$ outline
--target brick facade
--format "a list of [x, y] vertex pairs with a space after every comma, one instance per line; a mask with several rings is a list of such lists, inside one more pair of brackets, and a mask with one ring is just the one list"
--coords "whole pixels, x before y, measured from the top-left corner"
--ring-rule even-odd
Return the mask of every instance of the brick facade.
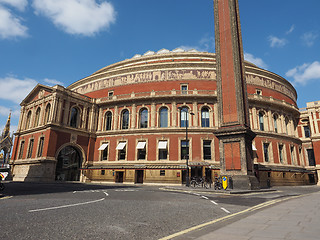
[[[172, 51], [162, 50], [157, 53], [149, 52], [142, 56], [138, 55], [130, 59], [105, 67], [89, 76], [74, 83], [66, 88], [57, 85], [53, 87], [37, 85], [21, 103], [21, 112], [18, 129], [16, 133], [11, 163], [14, 180], [25, 181], [35, 181], [70, 180], [92, 182], [164, 183], [181, 184], [185, 177], [187, 146], [185, 125], [188, 121], [190, 176], [205, 176], [212, 179], [220, 171], [220, 160], [219, 143], [214, 133], [219, 125], [217, 96], [216, 63], [215, 54], [192, 51], [186, 52], [181, 49]], [[261, 185], [307, 184], [313, 178], [317, 179], [314, 166], [310, 167], [306, 152], [313, 145], [317, 144], [317, 140], [307, 142], [302, 136], [300, 113], [296, 103], [296, 92], [292, 85], [282, 77], [257, 67], [249, 62], [245, 62], [245, 77], [247, 81], [249, 112], [249, 118], [252, 131], [257, 135], [253, 142], [255, 170]], [[189, 113], [186, 122], [186, 115], [180, 112], [179, 107], [187, 109]], [[317, 124], [312, 124], [311, 129], [317, 130]]]

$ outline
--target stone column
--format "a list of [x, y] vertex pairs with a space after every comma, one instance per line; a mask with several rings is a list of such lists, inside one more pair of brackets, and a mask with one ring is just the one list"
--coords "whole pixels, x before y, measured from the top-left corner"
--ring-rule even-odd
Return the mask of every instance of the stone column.
[[20, 112], [20, 116], [17, 130], [18, 132], [23, 129], [24, 126], [23, 125], [24, 120], [25, 116], [24, 117], [25, 113], [25, 108], [26, 107], [22, 106]]
[[42, 98], [42, 101], [40, 105], [41, 107], [39, 119], [39, 126], [42, 126], [44, 123], [45, 107], [44, 101]]
[[273, 123], [272, 119], [273, 121], [272, 114], [271, 110], [268, 110], [267, 115], [268, 113], [268, 131], [273, 131], [274, 127]]
[[255, 107], [252, 108], [252, 112], [253, 118], [252, 117], [253, 121], [252, 119], [253, 122], [253, 126], [252, 127], [253, 129], [257, 129], [257, 112]]
[[56, 117], [58, 105], [56, 94], [55, 96], [54, 94], [53, 99], [50, 104], [50, 112], [48, 118], [48, 123], [55, 122], [54, 117], [55, 115]]
[[193, 102], [193, 107], [192, 112], [194, 113], [193, 117], [190, 113], [189, 117], [192, 119], [192, 126], [197, 127], [198, 125], [198, 111], [197, 104], [198, 106], [197, 102]]
[[282, 112], [280, 116], [279, 115], [280, 121], [280, 131], [278, 132], [282, 133], [285, 133], [286, 132], [285, 127], [285, 118]]
[[94, 130], [95, 122], [95, 111], [94, 106], [91, 106], [90, 112], [89, 114], [89, 118], [88, 127], [89, 131], [93, 131]]
[[98, 124], [98, 131], [101, 131], [102, 130], [103, 120], [103, 109], [101, 108], [99, 109]]
[[156, 119], [156, 107], [155, 103], [152, 103], [151, 106], [151, 113], [150, 117], [151, 121], [151, 128], [154, 128], [155, 127]]
[[118, 120], [119, 122], [118, 116], [119, 116], [118, 112], [118, 108], [116, 105], [114, 108], [114, 123], [113, 121], [114, 125], [114, 129], [113, 127], [114, 130], [118, 130]]
[[319, 132], [319, 126], [318, 128], [316, 113], [314, 112], [312, 112], [312, 116], [315, 128], [315, 132], [316, 130], [315, 134], [318, 134]]
[[132, 104], [132, 106], [131, 113], [132, 111], [131, 118], [131, 122], [130, 126], [131, 124], [130, 128], [134, 128], [132, 129], [136, 128], [136, 121], [137, 115], [136, 111], [137, 112], [136, 108], [136, 104]]
[[175, 127], [177, 126], [177, 107], [176, 102], [172, 102], [172, 111], [171, 109], [172, 115], [172, 126]]
[[64, 109], [63, 124], [66, 125], [68, 124], [68, 119], [70, 112], [70, 103], [67, 99]]
[[216, 103], [218, 102], [214, 103], [214, 126], [218, 126], [219, 125], [218, 114], [218, 103]]
[[54, 121], [60, 124], [64, 123], [62, 121], [61, 123], [61, 118], [63, 107], [63, 101], [65, 101], [61, 98], [58, 98], [58, 104], [57, 115], [55, 116], [56, 120]]
[[84, 106], [83, 113], [82, 124], [82, 128], [85, 129], [86, 128], [87, 118], [88, 112], [87, 111], [88, 107], [86, 106]]

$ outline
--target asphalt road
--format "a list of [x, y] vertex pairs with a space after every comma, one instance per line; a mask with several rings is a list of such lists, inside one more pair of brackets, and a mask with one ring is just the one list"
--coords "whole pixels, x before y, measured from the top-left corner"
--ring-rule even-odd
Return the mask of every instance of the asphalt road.
[[[73, 183], [7, 183], [6, 188], [0, 199], [0, 233], [2, 239], [159, 239], [172, 234], [249, 208], [274, 199], [279, 199], [289, 196], [298, 195], [320, 190], [318, 186], [305, 187], [287, 187], [277, 188], [277, 191], [246, 194], [225, 194], [221, 192], [203, 191], [201, 189], [191, 190], [184, 188], [165, 188], [157, 186], [131, 185], [101, 185]], [[211, 227], [202, 231], [210, 231]], [[224, 225], [229, 223], [224, 221]]]

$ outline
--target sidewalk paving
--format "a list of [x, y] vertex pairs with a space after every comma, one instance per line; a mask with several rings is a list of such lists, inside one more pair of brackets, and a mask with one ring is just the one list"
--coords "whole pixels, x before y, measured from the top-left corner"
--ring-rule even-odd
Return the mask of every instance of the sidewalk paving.
[[239, 240], [296, 240], [300, 239], [309, 240], [315, 240], [320, 239], [320, 192], [316, 192], [311, 194], [280, 203], [272, 207], [267, 208], [247, 217], [216, 230], [197, 239], [200, 240], [216, 239]]

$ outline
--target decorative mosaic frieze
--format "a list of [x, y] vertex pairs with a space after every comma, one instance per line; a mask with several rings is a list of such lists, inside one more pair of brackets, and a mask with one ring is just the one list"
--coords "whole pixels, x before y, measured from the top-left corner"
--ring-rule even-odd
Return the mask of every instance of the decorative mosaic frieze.
[[140, 73], [128, 74], [120, 76], [103, 79], [81, 85], [73, 90], [77, 92], [83, 94], [90, 92], [95, 91], [102, 89], [116, 86], [120, 86], [129, 84], [138, 83], [157, 81], [183, 80], [191, 80], [193, 79], [198, 80], [202, 79], [203, 80], [216, 80], [216, 75], [215, 71], [203, 70], [167, 70], [163, 71], [143, 72]]
[[280, 83], [281, 82], [276, 81], [266, 78], [255, 76], [250, 74], [246, 74], [246, 80], [247, 84], [250, 84], [264, 87], [275, 90], [282, 93], [286, 95], [295, 101], [296, 101], [296, 97], [295, 95], [289, 87], [284, 84]]

